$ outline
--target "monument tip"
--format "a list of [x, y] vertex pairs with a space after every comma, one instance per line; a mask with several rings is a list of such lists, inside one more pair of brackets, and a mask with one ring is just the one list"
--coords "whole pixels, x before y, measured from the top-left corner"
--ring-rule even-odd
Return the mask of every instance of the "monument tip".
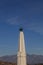
[[19, 31], [23, 31], [23, 28], [20, 28]]

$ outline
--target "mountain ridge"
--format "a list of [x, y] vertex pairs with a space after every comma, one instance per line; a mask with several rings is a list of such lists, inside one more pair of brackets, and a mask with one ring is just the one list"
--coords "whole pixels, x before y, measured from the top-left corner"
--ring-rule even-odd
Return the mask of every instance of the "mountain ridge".
[[[43, 55], [37, 55], [33, 54], [31, 55], [27, 54], [26, 60], [27, 58], [27, 64], [32, 64], [43, 63]], [[4, 61], [9, 62], [17, 63], [17, 55], [8, 55], [0, 57], [0, 61]]]

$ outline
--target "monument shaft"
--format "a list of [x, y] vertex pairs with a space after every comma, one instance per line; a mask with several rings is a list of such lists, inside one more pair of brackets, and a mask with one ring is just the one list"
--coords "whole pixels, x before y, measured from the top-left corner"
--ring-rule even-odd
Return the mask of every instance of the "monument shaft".
[[17, 65], [26, 65], [26, 52], [25, 47], [24, 36], [23, 30], [20, 30], [20, 34], [19, 41], [19, 45], [17, 57]]

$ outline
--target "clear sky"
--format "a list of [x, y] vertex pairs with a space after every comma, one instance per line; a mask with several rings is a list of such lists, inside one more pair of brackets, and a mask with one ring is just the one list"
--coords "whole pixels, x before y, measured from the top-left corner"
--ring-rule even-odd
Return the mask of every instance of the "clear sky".
[[43, 55], [43, 0], [0, 0], [0, 56], [7, 55], [12, 55], [16, 54], [18, 49], [18, 45], [19, 41], [18, 42], [19, 36], [19, 28], [22, 26], [24, 30], [25, 42], [26, 48], [26, 52], [29, 54], [38, 54]]

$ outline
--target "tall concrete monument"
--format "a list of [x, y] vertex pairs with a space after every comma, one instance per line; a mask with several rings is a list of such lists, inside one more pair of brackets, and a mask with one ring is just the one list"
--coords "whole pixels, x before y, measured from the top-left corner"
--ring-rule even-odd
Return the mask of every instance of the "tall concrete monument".
[[19, 29], [20, 33], [19, 40], [19, 45], [17, 46], [19, 46], [18, 50], [17, 59], [17, 65], [27, 65], [26, 62], [26, 54], [25, 45], [24, 36], [23, 29], [21, 28]]

